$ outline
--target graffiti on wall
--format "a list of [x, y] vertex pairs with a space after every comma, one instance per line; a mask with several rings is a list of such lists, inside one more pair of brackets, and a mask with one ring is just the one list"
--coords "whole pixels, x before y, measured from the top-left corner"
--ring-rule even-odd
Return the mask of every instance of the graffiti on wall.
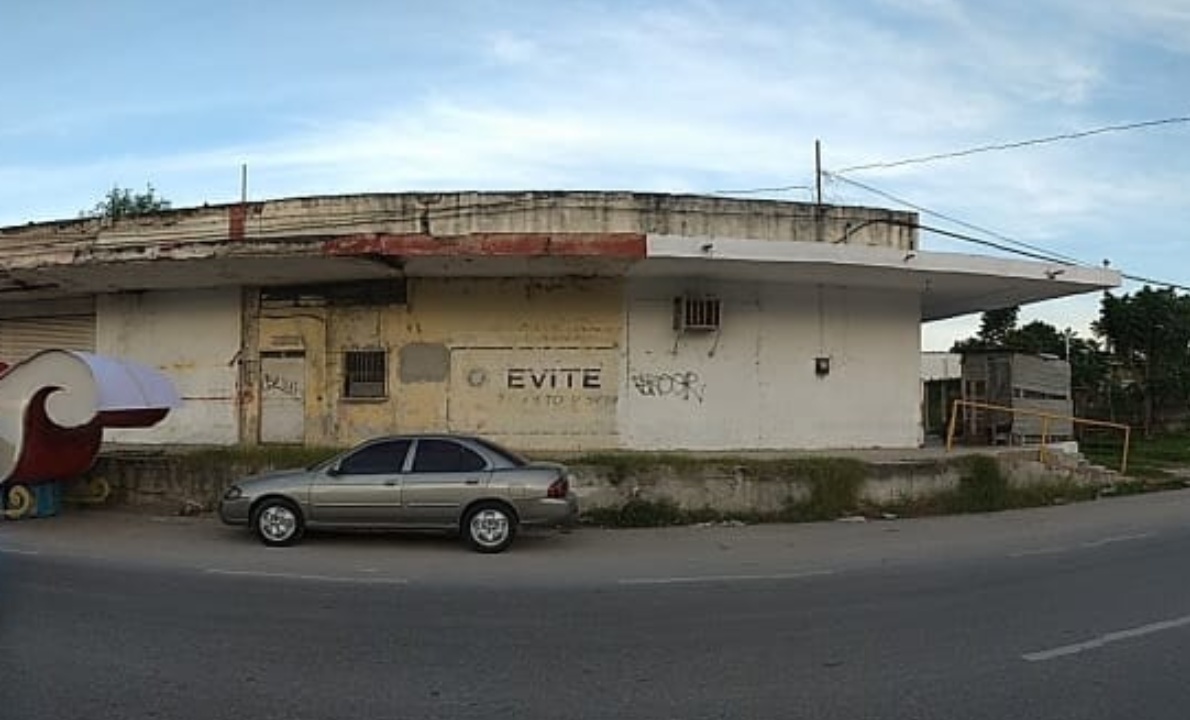
[[671, 398], [687, 401], [703, 402], [706, 386], [701, 380], [700, 375], [694, 371], [684, 371], [638, 373], [631, 375], [631, 383], [639, 394], [646, 397], [661, 398]]
[[299, 382], [295, 379], [272, 373], [266, 371], [262, 373], [262, 390], [266, 393], [271, 393], [284, 395], [292, 397], [297, 397], [301, 395], [301, 391], [299, 386]]

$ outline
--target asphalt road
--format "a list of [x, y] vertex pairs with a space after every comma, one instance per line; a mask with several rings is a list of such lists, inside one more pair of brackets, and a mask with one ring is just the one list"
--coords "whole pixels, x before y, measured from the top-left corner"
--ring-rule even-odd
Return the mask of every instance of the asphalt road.
[[96, 513], [0, 526], [0, 719], [83, 718], [633, 718], [1185, 718], [1190, 710], [1190, 528], [1190, 493], [1180, 492], [1034, 511], [884, 523], [624, 531], [581, 530], [571, 535], [522, 538], [508, 554], [492, 557], [471, 554], [452, 541], [391, 536], [311, 537], [300, 547], [275, 552], [206, 519], [160, 520]]

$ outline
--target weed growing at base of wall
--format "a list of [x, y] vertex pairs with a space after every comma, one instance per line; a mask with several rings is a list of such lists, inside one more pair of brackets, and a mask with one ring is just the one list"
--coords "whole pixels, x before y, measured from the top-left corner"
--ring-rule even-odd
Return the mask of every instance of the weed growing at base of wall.
[[995, 458], [985, 455], [976, 455], [963, 459], [963, 467], [958, 490], [958, 512], [983, 512], [999, 510], [1009, 507], [1009, 484]]
[[709, 507], [685, 509], [669, 498], [633, 498], [616, 507], [594, 508], [584, 512], [583, 519], [586, 524], [608, 527], [654, 527], [711, 522], [800, 522], [835, 519], [859, 512], [860, 503], [859, 493], [865, 479], [867, 467], [863, 462], [845, 458], [801, 458], [781, 460], [762, 460], [731, 458], [701, 459], [689, 456], [629, 455], [601, 455], [584, 457], [582, 463], [608, 468], [608, 482], [619, 487], [626, 479], [645, 476], [661, 468], [673, 473], [689, 467], [705, 468], [708, 464], [722, 466], [725, 472], [734, 472], [758, 481], [791, 480], [805, 491], [788, 497], [780, 510], [770, 513], [739, 511], [722, 511]]
[[860, 504], [859, 493], [865, 479], [866, 467], [861, 461], [839, 458], [816, 458], [788, 461], [786, 468], [790, 476], [809, 489], [808, 500], [789, 502], [784, 510], [791, 521], [832, 520], [859, 512]]

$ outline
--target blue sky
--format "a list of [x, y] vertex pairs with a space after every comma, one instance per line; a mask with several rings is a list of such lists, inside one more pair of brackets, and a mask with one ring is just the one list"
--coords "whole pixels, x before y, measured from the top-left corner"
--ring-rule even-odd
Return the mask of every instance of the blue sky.
[[[995, 3], [954, 0], [700, 0], [657, 2], [438, 1], [157, 2], [44, 0], [0, 4], [1, 29], [0, 225], [77, 216], [114, 184], [139, 188], [149, 181], [178, 207], [237, 199], [241, 163], [249, 164], [251, 197], [451, 189], [614, 189], [697, 192], [814, 185], [814, 140], [822, 140], [824, 168], [832, 170], [1190, 114], [1190, 0], [1004, 0]], [[989, 231], [1095, 264], [1105, 259], [1129, 273], [1190, 286], [1190, 124], [1185, 122], [918, 164], [843, 173], [843, 177]], [[1023, 319], [1039, 318], [1084, 334], [1099, 302], [1092, 296], [1025, 308]], [[830, 203], [901, 207], [844, 180], [828, 178], [823, 192]], [[923, 345], [938, 350], [975, 329], [977, 316], [926, 326]], [[927, 250], [992, 253], [975, 245], [924, 234]], [[791, 189], [748, 195], [809, 201], [809, 190]], [[970, 229], [924, 214], [922, 222], [965, 233]]]

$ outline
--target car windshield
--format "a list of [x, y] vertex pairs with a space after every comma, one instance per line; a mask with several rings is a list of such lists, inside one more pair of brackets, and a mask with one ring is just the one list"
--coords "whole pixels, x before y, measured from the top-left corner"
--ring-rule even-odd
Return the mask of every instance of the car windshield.
[[344, 451], [331, 456], [325, 459], [316, 462], [306, 467], [305, 469], [312, 472], [321, 471], [326, 469], [338, 461], [350, 451]]

